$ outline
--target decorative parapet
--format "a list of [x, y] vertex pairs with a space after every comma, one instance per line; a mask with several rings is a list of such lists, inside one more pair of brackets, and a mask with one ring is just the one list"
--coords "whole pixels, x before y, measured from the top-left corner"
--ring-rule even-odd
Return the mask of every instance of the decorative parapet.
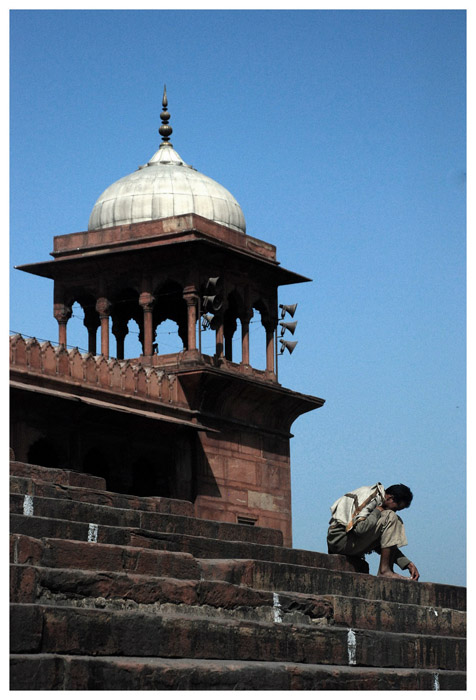
[[24, 339], [19, 333], [10, 337], [10, 363], [12, 368], [47, 377], [53, 377], [75, 384], [80, 384], [161, 402], [187, 405], [184, 401], [179, 401], [179, 386], [174, 373], [158, 368], [140, 365], [135, 361], [127, 360], [107, 359], [103, 356], [80, 352], [77, 348], [68, 351], [61, 346], [53, 346], [50, 341], [40, 342], [34, 338]]

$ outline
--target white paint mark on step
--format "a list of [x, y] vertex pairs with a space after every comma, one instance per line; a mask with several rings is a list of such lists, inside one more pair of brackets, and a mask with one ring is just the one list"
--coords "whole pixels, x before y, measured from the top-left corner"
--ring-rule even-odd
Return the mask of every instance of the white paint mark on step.
[[97, 542], [98, 540], [98, 525], [96, 524], [91, 523], [89, 524], [88, 535], [88, 542]]
[[440, 690], [439, 675], [440, 674], [436, 673], [434, 675], [434, 690]]
[[348, 665], [356, 665], [356, 647], [357, 645], [355, 633], [352, 629], [349, 629], [347, 637], [348, 657]]
[[30, 495], [25, 495], [24, 497], [23, 508], [23, 514], [27, 516], [33, 516], [34, 512], [33, 501], [33, 497]]
[[274, 622], [282, 623], [282, 612], [281, 605], [279, 601], [279, 597], [277, 593], [273, 592], [273, 602]]

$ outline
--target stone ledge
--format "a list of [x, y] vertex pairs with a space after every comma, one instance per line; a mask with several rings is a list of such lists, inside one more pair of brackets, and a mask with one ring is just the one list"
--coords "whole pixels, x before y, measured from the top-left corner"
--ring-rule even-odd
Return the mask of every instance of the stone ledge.
[[466, 690], [466, 677], [464, 673], [447, 671], [432, 671], [420, 669], [359, 668], [345, 666], [300, 664], [275, 662], [202, 660], [131, 657], [108, 657], [52, 655], [47, 654], [29, 655], [16, 655], [11, 656], [11, 690], [128, 690], [363, 690]]
[[121, 610], [136, 609], [145, 612], [207, 617], [235, 617], [239, 619], [287, 622], [302, 624], [333, 625], [349, 628], [396, 632], [411, 631], [415, 633], [437, 636], [465, 637], [466, 631], [466, 614], [462, 611], [405, 604], [387, 601], [371, 601], [359, 598], [325, 594], [303, 594], [290, 591], [280, 592], [261, 590], [213, 580], [183, 578], [187, 571], [178, 561], [173, 569], [170, 565], [161, 568], [160, 575], [148, 575], [134, 571], [96, 571], [76, 569], [53, 569], [30, 563], [11, 565], [11, 584], [10, 601], [15, 602]]
[[173, 658], [229, 659], [303, 663], [410, 668], [442, 669], [458, 671], [465, 670], [465, 640], [460, 638], [384, 632], [284, 623], [278, 624], [230, 619], [224, 620], [156, 615], [133, 611], [115, 611], [86, 608], [54, 607], [31, 604], [11, 604], [12, 653], [37, 653], [88, 654], [93, 647], [96, 655], [139, 656], [155, 656], [159, 652]]

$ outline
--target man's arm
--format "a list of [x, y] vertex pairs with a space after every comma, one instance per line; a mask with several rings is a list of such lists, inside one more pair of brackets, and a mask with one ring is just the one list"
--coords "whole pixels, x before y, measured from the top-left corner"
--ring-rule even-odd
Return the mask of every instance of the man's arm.
[[[398, 565], [400, 569], [410, 571], [410, 579], [417, 581], [419, 580], [420, 575], [417, 568], [414, 563], [410, 560], [396, 547], [394, 562]], [[381, 555], [381, 550], [380, 546], [376, 546], [374, 551]]]
[[363, 516], [359, 515], [356, 520], [353, 529], [356, 534], [361, 535], [376, 527], [377, 520], [381, 517], [381, 511], [376, 508], [367, 515]]
[[411, 575], [411, 579], [417, 581], [419, 580], [420, 575], [417, 568], [414, 564], [413, 562], [409, 562], [408, 566], [406, 567], [409, 571]]
[[418, 581], [420, 575], [417, 568], [414, 563], [407, 558], [401, 551], [397, 549], [396, 553], [395, 562], [401, 570], [408, 570], [410, 573], [410, 578], [413, 580]]

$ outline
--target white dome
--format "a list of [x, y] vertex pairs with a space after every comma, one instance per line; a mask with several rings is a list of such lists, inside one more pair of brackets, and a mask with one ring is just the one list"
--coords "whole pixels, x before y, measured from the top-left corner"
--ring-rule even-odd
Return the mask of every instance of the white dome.
[[238, 203], [231, 193], [218, 183], [185, 163], [169, 143], [162, 143], [159, 149], [146, 165], [109, 186], [98, 199], [90, 215], [88, 230], [95, 230], [193, 213], [243, 233], [247, 230], [243, 213]]

